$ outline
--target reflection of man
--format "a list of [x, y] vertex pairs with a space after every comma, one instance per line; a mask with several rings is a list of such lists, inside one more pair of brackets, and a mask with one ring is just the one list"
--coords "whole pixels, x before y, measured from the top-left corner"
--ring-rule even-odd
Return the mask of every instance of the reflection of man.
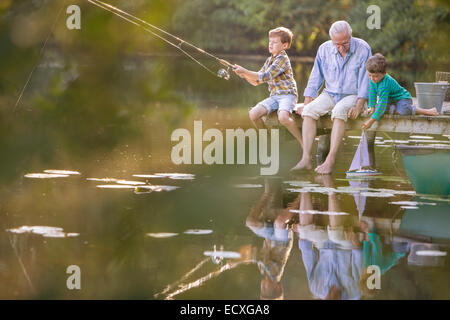
[[[304, 92], [304, 108], [296, 110], [303, 118], [302, 130], [303, 134], [303, 151], [302, 160], [291, 170], [311, 169], [312, 145], [316, 135], [317, 119], [331, 111], [331, 118], [333, 122], [329, 153], [324, 163], [318, 166], [315, 171], [321, 174], [328, 174], [332, 172], [338, 150], [345, 132], [345, 124], [348, 118], [355, 119], [359, 116], [368, 98], [369, 84], [366, 68], [366, 61], [371, 55], [370, 46], [363, 40], [353, 37], [350, 25], [345, 21], [336, 21], [329, 30], [331, 40], [322, 44], [319, 48], [307, 86]], [[317, 94], [325, 81], [325, 87], [322, 94]]]
[[266, 188], [264, 193], [258, 202], [252, 209], [246, 220], [246, 225], [250, 229], [257, 235], [265, 239], [262, 248], [254, 250], [255, 259], [262, 276], [261, 283], [261, 299], [284, 299], [284, 292], [281, 280], [288, 259], [293, 245], [293, 233], [288, 222], [293, 218], [294, 214], [289, 210], [299, 205], [297, 201], [290, 205], [285, 209], [283, 208], [281, 179], [266, 180]]
[[[315, 223], [315, 215], [309, 213], [313, 208], [310, 193], [301, 193], [299, 225], [298, 224], [299, 246], [302, 253], [302, 259], [307, 273], [308, 283], [311, 293], [316, 297], [322, 299], [360, 299], [361, 295], [359, 288], [359, 280], [361, 275], [363, 262], [361, 245], [351, 228], [345, 228], [345, 225], [348, 221], [349, 216], [333, 215], [333, 213], [340, 212], [338, 202], [334, 193], [331, 193], [328, 197], [328, 202], [329, 224], [325, 228]], [[333, 188], [331, 176], [324, 176], [324, 183], [326, 187]]]

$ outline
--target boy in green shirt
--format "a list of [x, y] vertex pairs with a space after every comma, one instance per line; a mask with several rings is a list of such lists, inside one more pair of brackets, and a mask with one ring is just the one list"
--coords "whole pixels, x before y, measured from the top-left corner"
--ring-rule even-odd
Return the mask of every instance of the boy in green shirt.
[[[388, 103], [390, 106], [389, 114], [396, 113], [402, 115], [421, 115], [436, 116], [439, 114], [436, 108], [428, 109], [424, 109], [417, 107], [412, 104], [412, 99], [410, 94], [407, 90], [400, 86], [396, 80], [386, 73], [387, 61], [385, 57], [378, 52], [367, 60], [366, 67], [370, 81], [369, 98], [368, 106], [369, 110], [368, 112], [371, 118], [362, 125], [362, 129], [369, 129], [375, 121], [379, 121], [382, 116], [385, 113]], [[375, 106], [378, 95], [378, 102], [376, 108]]]

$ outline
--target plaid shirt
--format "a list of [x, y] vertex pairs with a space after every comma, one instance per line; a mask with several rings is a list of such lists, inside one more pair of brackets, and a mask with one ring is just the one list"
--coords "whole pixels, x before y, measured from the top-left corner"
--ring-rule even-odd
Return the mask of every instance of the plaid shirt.
[[258, 83], [268, 82], [268, 89], [270, 93], [270, 96], [275, 95], [283, 95], [292, 94], [298, 97], [297, 88], [296, 82], [293, 75], [292, 69], [289, 58], [283, 49], [278, 55], [274, 57], [272, 56], [268, 58], [261, 69], [258, 73]]

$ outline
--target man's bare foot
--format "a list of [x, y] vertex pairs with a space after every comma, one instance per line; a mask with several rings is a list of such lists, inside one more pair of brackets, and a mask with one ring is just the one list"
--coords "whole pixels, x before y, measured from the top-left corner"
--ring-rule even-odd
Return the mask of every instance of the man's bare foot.
[[321, 174], [331, 174], [334, 166], [334, 163], [328, 163], [330, 162], [326, 160], [322, 165], [318, 166], [315, 170], [316, 173]]
[[303, 160], [303, 159], [297, 163], [294, 167], [289, 170], [291, 171], [310, 170], [312, 169], [312, 166], [311, 161]]
[[314, 177], [316, 182], [321, 184], [328, 188], [334, 188], [334, 183], [331, 175], [318, 175]]

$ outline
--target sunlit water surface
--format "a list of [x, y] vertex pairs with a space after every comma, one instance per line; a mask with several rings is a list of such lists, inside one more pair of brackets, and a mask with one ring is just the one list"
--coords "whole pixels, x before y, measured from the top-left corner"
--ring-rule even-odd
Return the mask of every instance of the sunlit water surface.
[[[280, 151], [280, 168], [276, 176], [260, 176], [260, 165], [174, 165], [171, 159], [171, 149], [176, 143], [169, 138], [175, 128], [185, 128], [193, 132], [193, 120], [202, 120], [204, 130], [211, 128], [224, 129], [251, 128], [246, 111], [267, 93], [235, 81], [226, 88], [238, 91], [234, 98], [223, 92], [220, 98], [209, 97], [205, 89], [201, 98], [195, 94], [201, 83], [187, 89], [187, 96], [198, 102], [198, 108], [183, 120], [170, 125], [160, 119], [144, 115], [134, 124], [140, 134], [122, 140], [112, 147], [97, 149], [81, 154], [66, 154], [63, 147], [55, 157], [30, 162], [0, 188], [0, 298], [101, 299], [253, 299], [265, 298], [308, 299], [325, 298], [333, 285], [338, 284], [341, 299], [450, 299], [448, 253], [450, 219], [448, 198], [417, 195], [404, 172], [400, 155], [393, 151], [393, 143], [413, 141], [448, 144], [448, 137], [379, 133], [376, 145], [377, 168], [384, 174], [370, 180], [350, 181], [344, 177], [359, 141], [360, 132], [348, 132], [333, 175], [329, 177], [319, 177], [311, 173], [290, 174], [289, 170], [300, 158], [300, 148], [294, 139], [283, 142]], [[368, 290], [363, 270], [370, 264], [379, 264], [381, 269], [380, 290]], [[67, 267], [77, 265], [81, 271], [81, 290], [69, 290]], [[237, 98], [246, 100], [236, 103]], [[298, 86], [304, 87], [304, 80]]]

